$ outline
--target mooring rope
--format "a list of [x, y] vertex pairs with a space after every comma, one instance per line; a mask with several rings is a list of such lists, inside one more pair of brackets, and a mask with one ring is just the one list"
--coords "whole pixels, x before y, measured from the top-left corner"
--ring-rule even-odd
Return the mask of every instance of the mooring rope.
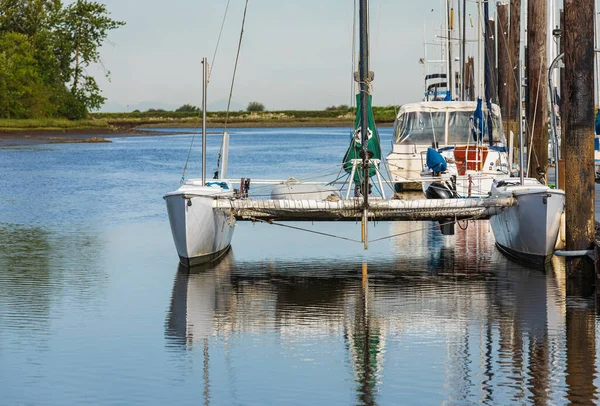
[[[442, 226], [456, 223], [462, 231], [468, 229], [468, 222], [476, 220], [480, 217], [476, 216], [473, 216], [469, 218], [458, 220], [457, 219], [443, 223], [439, 222], [436, 224], [426, 227], [395, 234], [367, 241], [370, 243], [377, 242], [409, 234], [432, 229]], [[326, 233], [289, 225], [285, 224], [277, 223], [271, 220], [266, 220], [250, 217], [249, 219], [254, 222], [258, 222], [283, 227], [315, 234], [362, 244], [363, 241], [333, 234]], [[459, 221], [466, 222], [467, 226], [464, 228], [460, 225]]]
[[[426, 227], [420, 229], [412, 230], [383, 237], [368, 241], [371, 243], [393, 238], [409, 234], [416, 232], [428, 230], [439, 227], [440, 226], [447, 225], [455, 223], [458, 223], [458, 221], [465, 221], [476, 220], [478, 219], [477, 215], [466, 219], [455, 220], [444, 223], [439, 222], [436, 224]], [[464, 229], [458, 225], [462, 230], [466, 230], [466, 228]]]
[[334, 238], [345, 240], [353, 242], [362, 243], [362, 241], [345, 237], [339, 236], [333, 234], [325, 233], [307, 229], [274, 222], [255, 218], [250, 218], [252, 221], [265, 223], [267, 224], [274, 225], [282, 227], [316, 234]]

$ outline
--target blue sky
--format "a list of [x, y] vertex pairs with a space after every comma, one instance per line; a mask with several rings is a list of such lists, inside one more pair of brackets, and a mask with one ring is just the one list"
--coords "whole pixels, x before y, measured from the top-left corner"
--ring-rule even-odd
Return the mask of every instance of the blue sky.
[[[251, 101], [263, 102], [268, 110], [289, 109], [321, 109], [330, 105], [349, 104], [351, 95], [351, 31], [354, 0], [250, 0], [233, 98], [236, 108], [243, 108]], [[104, 95], [108, 100], [104, 110], [110, 111], [163, 106], [177, 106], [187, 103], [201, 105], [201, 58], [212, 59], [227, 0], [103, 0], [115, 19], [126, 21], [127, 25], [111, 33], [101, 52], [104, 67], [92, 67], [89, 72], [97, 76]], [[370, 0], [371, 38], [371, 69], [375, 72], [374, 105], [400, 104], [422, 99], [424, 67], [417, 62], [423, 55], [424, 31], [430, 41], [435, 34], [433, 26], [441, 24], [441, 0]], [[245, 0], [230, 0], [230, 6], [208, 91], [209, 107], [224, 104], [228, 96]], [[111, 83], [102, 78], [103, 68], [111, 71]], [[476, 4], [467, 4], [468, 9], [476, 21]]]

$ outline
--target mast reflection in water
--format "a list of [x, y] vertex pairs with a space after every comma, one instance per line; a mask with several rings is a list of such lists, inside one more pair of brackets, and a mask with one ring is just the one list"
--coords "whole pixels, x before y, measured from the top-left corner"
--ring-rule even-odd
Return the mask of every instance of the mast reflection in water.
[[[418, 400], [424, 403], [559, 403], [569, 399], [585, 403], [597, 401], [594, 320], [594, 306], [569, 306], [562, 281], [564, 265], [556, 261], [554, 269], [544, 273], [513, 265], [500, 270], [491, 266], [499, 260], [486, 222], [470, 224], [466, 231], [458, 230], [455, 246], [446, 246], [443, 241], [426, 241], [438, 238], [437, 230], [428, 229], [407, 235], [410, 240], [425, 239], [411, 253], [410, 258], [362, 263], [356, 261], [323, 263], [274, 261], [261, 262], [237, 260], [231, 252], [216, 265], [202, 269], [177, 270], [165, 330], [169, 351], [186, 355], [191, 377], [198, 367], [202, 370], [205, 403], [217, 398], [220, 403], [264, 401], [304, 404], [315, 400], [327, 404], [410, 404]], [[398, 241], [399, 246], [410, 247], [411, 241]], [[430, 246], [439, 250], [418, 249]]]

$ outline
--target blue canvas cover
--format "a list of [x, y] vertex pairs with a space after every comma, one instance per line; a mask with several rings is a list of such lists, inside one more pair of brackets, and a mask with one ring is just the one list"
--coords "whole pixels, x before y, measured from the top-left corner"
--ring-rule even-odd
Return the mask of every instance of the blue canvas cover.
[[447, 163], [443, 156], [439, 152], [432, 148], [428, 148], [426, 156], [426, 164], [429, 168], [435, 172], [443, 172], [447, 170]]
[[482, 108], [482, 99], [478, 97], [477, 102], [477, 106], [473, 116], [473, 140], [479, 144], [482, 140], [486, 129], [486, 125], [484, 116]]

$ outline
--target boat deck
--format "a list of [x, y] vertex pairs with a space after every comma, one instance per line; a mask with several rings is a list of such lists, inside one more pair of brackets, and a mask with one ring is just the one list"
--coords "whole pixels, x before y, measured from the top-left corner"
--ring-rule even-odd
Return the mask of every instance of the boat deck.
[[[268, 200], [215, 198], [213, 207], [234, 216], [238, 221], [274, 221], [360, 221], [363, 214], [363, 198], [357, 198], [334, 201], [300, 200]], [[484, 199], [439, 199], [397, 200], [369, 199], [368, 217], [372, 221], [388, 221], [445, 220], [450, 218], [455, 220], [474, 219], [487, 219], [501, 210], [514, 204], [514, 200], [510, 198], [488, 198]]]

